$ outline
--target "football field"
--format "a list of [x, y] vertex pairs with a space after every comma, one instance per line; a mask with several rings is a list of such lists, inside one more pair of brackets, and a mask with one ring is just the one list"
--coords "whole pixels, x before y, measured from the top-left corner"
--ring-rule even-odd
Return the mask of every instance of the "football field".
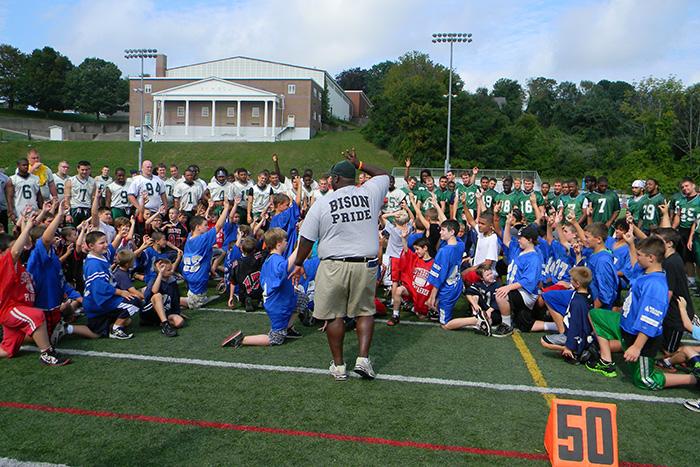
[[[464, 464], [481, 465], [547, 465], [543, 436], [551, 397], [617, 403], [620, 465], [698, 465], [692, 446], [697, 433], [698, 417], [680, 406], [682, 399], [700, 397], [695, 389], [677, 389], [652, 393], [635, 388], [617, 357], [623, 374], [611, 380], [571, 365], [539, 346], [540, 334], [518, 334], [503, 339], [481, 337], [471, 331], [447, 332], [435, 325], [407, 318], [393, 328], [378, 320], [371, 354], [378, 377], [374, 382], [354, 378], [338, 383], [326, 373], [330, 357], [325, 336], [314, 327], [297, 326], [304, 338], [273, 348], [219, 348], [219, 343], [232, 329], [241, 328], [248, 334], [268, 332], [266, 314], [227, 310], [221, 298], [203, 310], [187, 312], [191, 318], [177, 338], [162, 338], [158, 328], [133, 326], [135, 337], [129, 341], [64, 339], [58, 348], [73, 357], [74, 363], [64, 368], [42, 368], [30, 346], [13, 360], [0, 361], [2, 388], [0, 411], [4, 436], [0, 436], [0, 458], [71, 465], [328, 465]], [[346, 361], [351, 369], [357, 350], [357, 339], [352, 331], [346, 335]]]

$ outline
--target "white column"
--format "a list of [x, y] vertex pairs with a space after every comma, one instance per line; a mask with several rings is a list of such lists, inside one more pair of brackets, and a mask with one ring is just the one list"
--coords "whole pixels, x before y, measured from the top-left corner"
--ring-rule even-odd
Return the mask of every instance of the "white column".
[[276, 138], [276, 132], [275, 134], [276, 128], [276, 99], [277, 101], [276, 97], [272, 102], [272, 125], [271, 123], [273, 140], [277, 139]]
[[241, 130], [241, 102], [239, 99], [237, 102], [237, 111], [236, 115], [237, 119], [237, 136], [240, 137], [241, 135], [240, 128]]
[[159, 99], [160, 108], [160, 112], [159, 116], [160, 120], [159, 127], [159, 131], [160, 135], [164, 135], [165, 119], [165, 98], [160, 98], [162, 99]]
[[152, 140], [155, 141], [157, 133], [158, 125], [157, 103], [157, 99], [153, 97], [153, 111], [151, 119], [152, 127]]
[[267, 136], [268, 120], [268, 102], [266, 99], [264, 102], [264, 131], [263, 135], [266, 137]]
[[211, 136], [215, 136], [215, 121], [216, 105], [216, 101], [212, 99], [211, 119]]
[[189, 100], [185, 100], [185, 135], [187, 135], [189, 131], [189, 116], [190, 112], [189, 107]]

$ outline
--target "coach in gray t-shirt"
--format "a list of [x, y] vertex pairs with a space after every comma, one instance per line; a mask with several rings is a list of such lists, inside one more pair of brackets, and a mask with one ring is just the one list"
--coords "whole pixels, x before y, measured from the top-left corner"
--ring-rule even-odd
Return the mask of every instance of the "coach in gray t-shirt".
[[[382, 169], [373, 167], [358, 161], [354, 149], [346, 153], [347, 160], [335, 164], [331, 170], [331, 183], [334, 191], [317, 200], [311, 207], [304, 220], [300, 232], [300, 241], [293, 278], [298, 279], [303, 272], [303, 262], [309, 254], [314, 243], [318, 241], [318, 254], [321, 260], [315, 279], [314, 318], [326, 321], [326, 333], [333, 359], [330, 368], [331, 373], [338, 381], [347, 379], [346, 369], [343, 357], [343, 344], [345, 329], [344, 317], [356, 318], [356, 326], [359, 343], [359, 352], [354, 371], [366, 379], [373, 379], [375, 375], [368, 355], [373, 333], [375, 307], [374, 301], [378, 262], [379, 239], [378, 220], [389, 185], [389, 175]], [[360, 186], [355, 186], [356, 168], [365, 172], [373, 178]]]

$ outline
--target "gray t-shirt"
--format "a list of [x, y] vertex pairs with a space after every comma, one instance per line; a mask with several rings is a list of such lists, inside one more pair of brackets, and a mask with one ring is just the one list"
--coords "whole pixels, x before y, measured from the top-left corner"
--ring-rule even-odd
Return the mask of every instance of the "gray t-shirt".
[[318, 253], [320, 259], [356, 257], [376, 257], [379, 249], [378, 232], [378, 217], [383, 205], [389, 184], [389, 175], [380, 175], [372, 178], [361, 186], [348, 186], [332, 192], [318, 199], [310, 208], [302, 225], [300, 235], [311, 241], [319, 240]]
[[9, 177], [5, 174], [0, 172], [0, 211], [7, 211], [8, 207], [5, 192], [5, 187], [9, 179]]

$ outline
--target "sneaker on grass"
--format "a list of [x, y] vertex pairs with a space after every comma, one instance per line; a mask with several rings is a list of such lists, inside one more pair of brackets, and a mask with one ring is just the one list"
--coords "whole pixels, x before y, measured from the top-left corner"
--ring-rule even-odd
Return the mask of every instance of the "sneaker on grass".
[[566, 341], [567, 339], [565, 334], [561, 333], [562, 334], [550, 334], [543, 336], [543, 340], [547, 343], [553, 345], [564, 346], [566, 345]]
[[130, 339], [133, 337], [133, 333], [127, 333], [123, 327], [117, 327], [116, 329], [112, 328], [109, 334], [109, 338], [113, 339], [124, 340]]
[[497, 328], [492, 332], [492, 336], [495, 337], [500, 338], [509, 336], [513, 334], [513, 330], [512, 326], [510, 326], [504, 323], [502, 323], [497, 326]]
[[364, 379], [374, 380], [376, 374], [372, 367], [370, 359], [367, 357], [357, 357], [355, 366], [353, 371]]
[[302, 337], [302, 334], [292, 326], [287, 329], [287, 333], [286, 338], [291, 339], [298, 339]]
[[50, 366], [64, 366], [70, 364], [71, 360], [67, 358], [61, 357], [52, 347], [46, 351], [40, 354], [40, 360], [43, 365]]
[[237, 330], [221, 342], [221, 347], [233, 347], [234, 349], [240, 347], [242, 344], [244, 336], [243, 332], [241, 330]]
[[683, 406], [689, 410], [696, 412], [700, 412], [700, 399], [696, 399], [698, 400], [686, 400], [683, 404]]
[[392, 315], [387, 321], [387, 325], [390, 326], [394, 326], [400, 323], [400, 317], [398, 316], [394, 316]]
[[56, 325], [50, 337], [50, 344], [55, 347], [59, 341], [65, 336], [66, 332], [65, 327], [65, 323], [63, 319], [60, 319]]
[[476, 331], [481, 334], [488, 336], [492, 336], [492, 327], [485, 314], [482, 310], [478, 309], [475, 314], [477, 320], [476, 325]]
[[594, 362], [589, 361], [585, 365], [586, 368], [591, 371], [602, 375], [609, 378], [613, 378], [617, 376], [616, 366], [614, 362], [606, 363], [599, 359]]
[[340, 365], [336, 365], [332, 360], [329, 369], [330, 373], [335, 379], [337, 381], [345, 381], [348, 377], [346, 371], [346, 366], [344, 363]]
[[165, 321], [167, 322], [162, 323], [161, 326], [161, 333], [166, 337], [176, 337], [178, 334], [175, 328], [172, 327], [169, 322]]

